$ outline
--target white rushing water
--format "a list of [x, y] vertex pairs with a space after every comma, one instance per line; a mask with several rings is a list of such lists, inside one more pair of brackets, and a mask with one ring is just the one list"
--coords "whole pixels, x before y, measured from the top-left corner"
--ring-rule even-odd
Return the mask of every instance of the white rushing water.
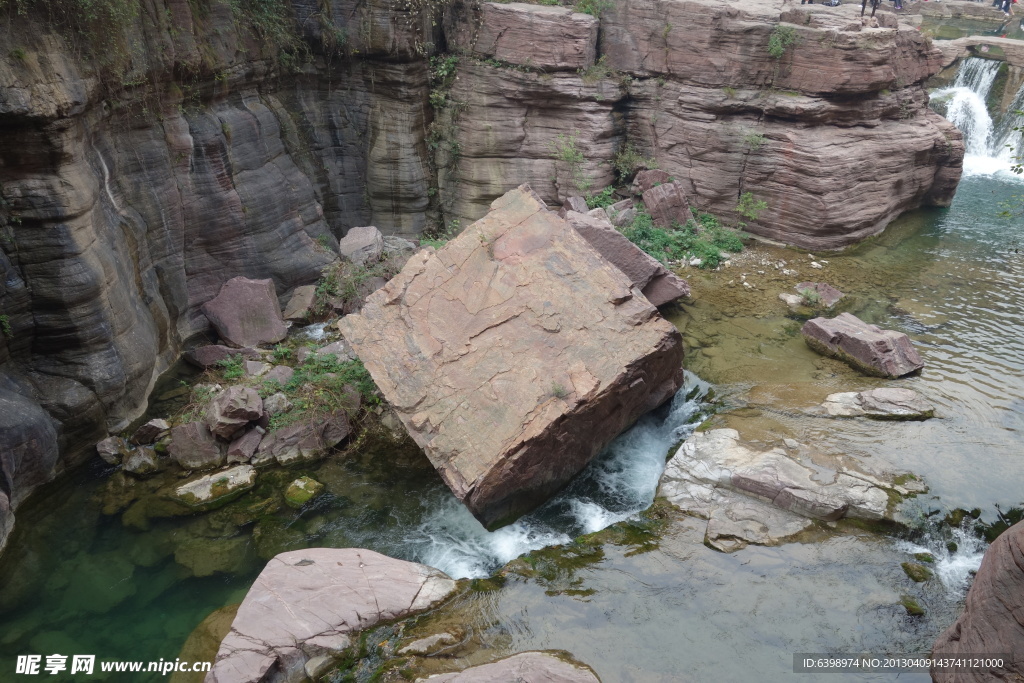
[[993, 120], [985, 104], [1003, 62], [979, 58], [970, 58], [963, 61], [952, 86], [931, 92], [932, 101], [945, 106], [945, 117], [963, 133], [965, 144], [964, 175], [995, 175], [1015, 177], [1010, 170], [1020, 146], [1020, 132], [1013, 130], [1024, 122], [1017, 113], [1024, 105], [1024, 85], [1017, 93], [1007, 113], [997, 122]]
[[[976, 521], [970, 517], [966, 517], [960, 527], [949, 529], [933, 524], [917, 542], [902, 540], [897, 542], [898, 549], [909, 554], [928, 553], [935, 559], [932, 569], [943, 585], [949, 598], [953, 600], [958, 600], [964, 597], [975, 573], [980, 566], [987, 544], [975, 531]], [[950, 542], [955, 543], [955, 549], [950, 549]]]
[[476, 578], [489, 576], [496, 568], [525, 553], [547, 546], [565, 543], [578, 535], [598, 531], [641, 512], [652, 503], [670, 449], [692, 432], [699, 422], [696, 418], [701, 409], [701, 399], [709, 386], [687, 372], [687, 382], [667, 407], [643, 417], [634, 427], [619, 437], [564, 490], [538, 510], [501, 529], [490, 533], [451, 495], [435, 502], [417, 528], [409, 530], [401, 540], [405, 555], [415, 560], [440, 569], [454, 578]]

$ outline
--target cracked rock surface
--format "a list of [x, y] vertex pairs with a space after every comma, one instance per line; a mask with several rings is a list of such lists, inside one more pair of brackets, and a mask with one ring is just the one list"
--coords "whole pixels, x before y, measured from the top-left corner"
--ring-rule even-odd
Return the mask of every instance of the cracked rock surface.
[[682, 384], [683, 349], [679, 333], [624, 275], [524, 185], [493, 202], [492, 211], [438, 251], [425, 250], [414, 256], [398, 276], [369, 297], [361, 313], [342, 318], [340, 329], [408, 430], [457, 497], [487, 526], [500, 526], [544, 502], [575, 475], [614, 438], [644, 414], [670, 398]]
[[398, 619], [429, 608], [448, 597], [455, 589], [456, 583], [440, 571], [423, 565], [395, 559], [364, 549], [313, 548], [279, 554], [270, 561], [257, 579], [240, 606], [229, 633], [222, 642], [212, 670], [206, 677], [206, 683], [276, 683], [306, 680], [305, 665], [312, 657], [340, 655], [351, 645], [351, 636], [380, 622]]
[[906, 496], [923, 490], [917, 483], [895, 484], [875, 475], [847, 468], [831, 471], [817, 465], [811, 466], [792, 457], [782, 448], [759, 449], [742, 441], [735, 429], [717, 429], [692, 435], [670, 460], [659, 484], [658, 494], [687, 513], [708, 520], [705, 542], [726, 553], [737, 550], [749, 544], [775, 545], [811, 528], [816, 520], [834, 521], [845, 517], [872, 521], [892, 518], [888, 490]]

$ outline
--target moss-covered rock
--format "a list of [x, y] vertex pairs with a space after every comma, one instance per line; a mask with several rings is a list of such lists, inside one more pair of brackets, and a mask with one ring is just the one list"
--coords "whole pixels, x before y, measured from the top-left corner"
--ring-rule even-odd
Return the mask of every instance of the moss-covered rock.
[[917, 600], [910, 596], [903, 595], [899, 603], [905, 608], [908, 615], [913, 616], [923, 616], [925, 612], [924, 608], [919, 604]]
[[284, 494], [285, 500], [288, 505], [294, 508], [300, 508], [307, 503], [319, 495], [325, 489], [323, 484], [307, 476], [303, 476], [291, 482]]
[[929, 569], [921, 564], [912, 562], [904, 562], [901, 565], [906, 575], [914, 581], [920, 583], [928, 580], [933, 577], [933, 572]]

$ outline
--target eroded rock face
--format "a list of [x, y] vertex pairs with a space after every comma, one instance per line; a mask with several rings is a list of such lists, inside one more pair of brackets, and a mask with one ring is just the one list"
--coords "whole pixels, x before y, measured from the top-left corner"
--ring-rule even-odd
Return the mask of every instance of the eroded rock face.
[[213, 669], [205, 679], [207, 683], [273, 683], [305, 679], [304, 666], [313, 657], [339, 655], [349, 648], [356, 633], [383, 621], [398, 619], [432, 607], [454, 592], [456, 583], [438, 570], [422, 565], [390, 558], [368, 550], [312, 548], [283, 553], [273, 558], [256, 580], [240, 606], [229, 633], [222, 642]]
[[903, 495], [922, 490], [912, 481], [899, 485], [865, 472], [849, 469], [832, 473], [832, 481], [825, 480], [821, 468], [812, 469], [794, 459], [782, 448], [759, 450], [741, 441], [739, 433], [732, 429], [718, 429], [693, 434], [670, 460], [659, 484], [658, 494], [688, 513], [708, 520], [706, 542], [725, 552], [737, 551], [748, 543], [774, 545], [811, 527], [815, 519], [833, 521], [845, 517], [867, 520], [889, 519], [891, 513], [887, 489]]
[[349, 422], [345, 413], [341, 412], [318, 419], [314, 422], [301, 422], [275, 430], [264, 437], [252, 459], [253, 464], [262, 466], [275, 461], [279, 464], [284, 465], [313, 461], [325, 457], [330, 449], [342, 442], [351, 430]]
[[844, 312], [832, 319], [816, 318], [807, 321], [800, 331], [809, 347], [824, 355], [837, 357], [865, 374], [893, 378], [897, 378], [920, 370], [924, 367], [924, 363], [912, 345], [906, 334], [890, 330], [884, 330], [864, 322], [852, 314]]
[[444, 683], [505, 683], [512, 681], [523, 683], [599, 683], [599, 679], [589, 667], [569, 663], [555, 654], [543, 652], [524, 652], [487, 664], [470, 667], [460, 672], [437, 675], [417, 680]]
[[960, 657], [982, 653], [1003, 654], [1010, 656], [1003, 668], [998, 670], [980, 669], [953, 671], [932, 670], [932, 680], [938, 683], [980, 683], [995, 680], [1013, 680], [1024, 676], [1024, 625], [1020, 616], [1024, 611], [1024, 523], [1017, 523], [999, 536], [988, 548], [967, 597], [963, 614], [937, 638], [931, 653], [938, 657]]
[[545, 501], [588, 463], [606, 444], [646, 412], [669, 399], [682, 384], [682, 347], [679, 332], [662, 318], [623, 273], [600, 256], [569, 224], [547, 209], [526, 185], [493, 202], [493, 211], [435, 253], [420, 251], [386, 287], [369, 297], [361, 314], [342, 318], [339, 327], [409, 431], [453, 491], [486, 526], [506, 523]]

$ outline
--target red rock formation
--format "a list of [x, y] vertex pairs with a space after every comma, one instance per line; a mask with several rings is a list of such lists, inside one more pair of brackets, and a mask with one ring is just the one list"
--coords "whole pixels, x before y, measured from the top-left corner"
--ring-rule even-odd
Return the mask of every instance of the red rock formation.
[[1008, 658], [1003, 667], [968, 670], [932, 670], [932, 679], [937, 683], [979, 683], [997, 680], [1013, 681], [1024, 678], [1024, 523], [1017, 523], [999, 536], [987, 550], [967, 597], [963, 614], [935, 640], [932, 651], [933, 657], [955, 657], [1005, 654]]

